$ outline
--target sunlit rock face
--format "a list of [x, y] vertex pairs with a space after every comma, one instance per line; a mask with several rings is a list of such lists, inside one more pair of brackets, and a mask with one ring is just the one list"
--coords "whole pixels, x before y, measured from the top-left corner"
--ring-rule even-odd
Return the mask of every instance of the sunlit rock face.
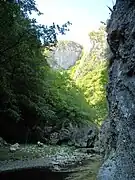
[[109, 109], [109, 123], [107, 120], [108, 126], [107, 124], [108, 129], [106, 129], [107, 135], [102, 140], [106, 143], [105, 149], [105, 160], [99, 172], [97, 180], [135, 180], [135, 1], [131, 0], [117, 0], [112, 12], [111, 18], [108, 22], [107, 33], [108, 31], [108, 41], [112, 55], [110, 60], [109, 73], [109, 81], [107, 89], [107, 94]]
[[72, 41], [59, 41], [57, 46], [53, 51], [51, 54], [51, 56], [49, 60], [48, 61], [49, 64], [52, 68], [57, 69], [67, 69], [73, 66], [80, 57], [81, 56], [83, 47], [79, 44]]

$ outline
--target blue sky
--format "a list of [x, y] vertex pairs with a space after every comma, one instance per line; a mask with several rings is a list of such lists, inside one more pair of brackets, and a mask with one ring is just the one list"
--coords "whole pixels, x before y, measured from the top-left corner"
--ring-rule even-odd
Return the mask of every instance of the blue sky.
[[85, 46], [89, 45], [89, 41], [88, 34], [91, 30], [96, 29], [100, 26], [100, 21], [102, 21], [106, 22], [107, 18], [109, 18], [109, 10], [106, 6], [112, 7], [113, 5], [113, 0], [36, 0], [37, 5], [40, 11], [44, 13], [45, 14], [37, 18], [37, 20], [41, 23], [46, 25], [50, 25], [54, 22], [58, 24], [64, 24], [65, 22], [69, 21], [73, 24], [70, 28], [70, 32], [67, 33], [66, 36], [59, 36], [59, 39], [73, 40]]

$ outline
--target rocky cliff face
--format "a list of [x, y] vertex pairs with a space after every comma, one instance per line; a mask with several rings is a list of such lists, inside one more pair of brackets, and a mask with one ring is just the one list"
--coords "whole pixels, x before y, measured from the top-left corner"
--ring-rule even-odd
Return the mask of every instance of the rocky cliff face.
[[52, 68], [57, 69], [67, 69], [74, 65], [79, 58], [82, 53], [82, 51], [83, 47], [79, 44], [72, 41], [59, 41], [57, 46], [54, 50], [51, 55], [51, 57], [48, 61], [49, 64]]
[[135, 180], [135, 1], [131, 0], [117, 0], [112, 13], [111, 18], [108, 23], [107, 31], [108, 33], [108, 41], [110, 48], [112, 52], [112, 56], [110, 60], [109, 77], [109, 83], [107, 89], [108, 94], [109, 114], [109, 123], [107, 120], [107, 128], [105, 128], [107, 132], [108, 137], [103, 139], [106, 145], [105, 150], [105, 161], [102, 166], [99, 172], [98, 180]]

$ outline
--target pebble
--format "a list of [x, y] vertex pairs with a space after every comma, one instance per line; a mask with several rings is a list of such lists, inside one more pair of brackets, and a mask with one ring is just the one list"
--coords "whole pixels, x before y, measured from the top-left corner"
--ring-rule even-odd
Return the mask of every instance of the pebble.
[[[20, 146], [20, 150], [23, 152], [28, 152], [39, 153], [39, 158], [23, 160], [10, 161], [6, 161], [0, 162], [0, 171], [11, 170], [23, 168], [34, 167], [38, 166], [45, 167], [50, 167], [53, 171], [54, 167], [55, 167], [58, 171], [60, 167], [68, 167], [69, 165], [73, 165], [77, 163], [77, 162], [81, 165], [83, 160], [88, 159], [90, 159], [91, 155], [85, 154], [81, 152], [75, 151], [75, 149], [64, 146], [59, 147], [61, 146], [56, 147], [52, 146], [47, 146], [44, 148], [37, 147], [37, 145], [31, 145], [21, 148]], [[58, 168], [56, 167], [57, 165], [58, 167]], [[48, 155], [47, 153], [48, 150]]]

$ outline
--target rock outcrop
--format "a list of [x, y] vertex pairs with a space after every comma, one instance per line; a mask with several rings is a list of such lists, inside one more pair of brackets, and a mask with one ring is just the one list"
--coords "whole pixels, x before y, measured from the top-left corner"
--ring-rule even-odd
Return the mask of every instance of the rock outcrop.
[[106, 144], [105, 153], [106, 158], [99, 172], [97, 180], [135, 180], [135, 1], [131, 0], [117, 0], [112, 13], [111, 18], [108, 22], [107, 33], [108, 31], [108, 41], [112, 55], [110, 60], [109, 75], [109, 81], [107, 89], [107, 96], [109, 107], [109, 117], [108, 128], [106, 130], [108, 137], [102, 139], [104, 140], [103, 144]]
[[57, 144], [61, 145], [62, 144], [66, 144], [70, 146], [74, 146], [78, 148], [93, 148], [96, 141], [97, 141], [98, 133], [98, 127], [97, 129], [96, 125], [89, 125], [85, 124], [87, 125], [81, 125], [80, 127], [76, 126], [72, 126], [67, 128], [62, 129], [58, 132], [57, 133], [55, 132], [50, 135], [50, 144]]
[[1, 136], [0, 139], [0, 147], [7, 146], [8, 144]]
[[98, 128], [97, 128], [95, 124], [95, 126], [91, 124], [92, 125], [86, 125], [79, 127], [73, 127], [72, 131], [71, 129], [72, 135], [70, 136], [69, 143], [70, 143], [74, 145], [75, 147], [82, 148], [93, 148], [95, 143], [97, 140], [98, 132]]
[[59, 41], [57, 46], [54, 49], [51, 54], [51, 57], [47, 60], [50, 66], [54, 69], [67, 69], [74, 65], [78, 59], [79, 59], [81, 54], [82, 54], [82, 51], [83, 47], [79, 44], [72, 41]]
[[[59, 145], [63, 144], [71, 146], [74, 146], [78, 148], [93, 148], [98, 138], [98, 130], [97, 126], [91, 123], [92, 124], [87, 124], [88, 123], [84, 124], [79, 125], [81, 126], [69, 125], [68, 127], [60, 129], [52, 128], [50, 128], [50, 130], [48, 126], [49, 131], [48, 131], [46, 126], [44, 129], [44, 130], [38, 127], [37, 129], [40, 129], [41, 133], [40, 132], [40, 136], [38, 132], [38, 137], [36, 137], [37, 140], [47, 144], [55, 145]], [[47, 139], [46, 140], [46, 141], [43, 140]]]
[[18, 143], [14, 143], [16, 144], [10, 145], [9, 151], [10, 149], [10, 152], [14, 152], [20, 149], [20, 145]]

